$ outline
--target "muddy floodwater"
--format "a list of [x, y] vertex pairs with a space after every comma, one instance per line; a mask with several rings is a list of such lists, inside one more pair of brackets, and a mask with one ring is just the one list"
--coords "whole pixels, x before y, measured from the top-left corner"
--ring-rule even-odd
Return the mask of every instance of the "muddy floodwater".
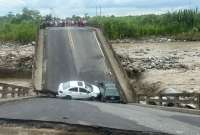
[[137, 42], [132, 43], [117, 43], [113, 44], [113, 48], [119, 56], [124, 58], [124, 59], [128, 59], [128, 62], [125, 60], [122, 63], [124, 67], [128, 66], [139, 69], [143, 69], [142, 77], [140, 78], [140, 82], [150, 84], [159, 84], [157, 91], [166, 91], [170, 90], [180, 92], [200, 92], [200, 84], [199, 86], [200, 78], [200, 42], [165, 42], [159, 43]]

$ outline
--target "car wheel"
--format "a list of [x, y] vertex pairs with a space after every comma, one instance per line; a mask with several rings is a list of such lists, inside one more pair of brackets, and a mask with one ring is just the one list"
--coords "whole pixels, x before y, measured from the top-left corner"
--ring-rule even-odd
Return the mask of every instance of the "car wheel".
[[68, 95], [64, 98], [70, 100], [73, 98], [69, 95]]
[[95, 97], [93, 96], [89, 99], [92, 101], [96, 100], [95, 99]]
[[100, 100], [103, 102], [105, 102], [105, 99]]

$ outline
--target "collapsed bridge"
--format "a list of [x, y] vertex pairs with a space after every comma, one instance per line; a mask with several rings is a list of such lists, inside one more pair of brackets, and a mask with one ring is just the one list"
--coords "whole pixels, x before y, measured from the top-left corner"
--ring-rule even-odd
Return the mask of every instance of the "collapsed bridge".
[[114, 80], [120, 88], [119, 91], [124, 102], [134, 102], [135, 98], [134, 93], [131, 88], [126, 74], [121, 67], [113, 51], [111, 46], [107, 43], [102, 33], [99, 29], [88, 27], [51, 27], [40, 30], [38, 36], [38, 43], [36, 48], [34, 70], [33, 74], [34, 86], [35, 89], [43, 92], [48, 91], [56, 92], [58, 87], [59, 83], [66, 81], [73, 80], [83, 80], [92, 83], [96, 81], [100, 82], [105, 81]]

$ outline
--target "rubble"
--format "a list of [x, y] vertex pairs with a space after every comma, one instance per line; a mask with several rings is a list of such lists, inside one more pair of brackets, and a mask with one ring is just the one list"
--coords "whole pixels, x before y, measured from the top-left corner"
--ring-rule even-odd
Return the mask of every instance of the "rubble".
[[[153, 57], [155, 56], [144, 58], [130, 58], [126, 56], [120, 55], [117, 56], [121, 59], [120, 60], [122, 65], [125, 69], [127, 72], [131, 71], [135, 73], [141, 73], [147, 70], [154, 69], [162, 70], [173, 69], [181, 69], [179, 68], [185, 69], [189, 69], [189, 66], [186, 65], [179, 62], [179, 57], [170, 56], [158, 57]], [[137, 53], [136, 51], [135, 53]]]

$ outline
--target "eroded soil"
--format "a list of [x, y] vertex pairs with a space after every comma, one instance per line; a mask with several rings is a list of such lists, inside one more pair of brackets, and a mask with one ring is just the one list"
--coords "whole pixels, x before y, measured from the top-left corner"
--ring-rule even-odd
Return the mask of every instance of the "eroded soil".
[[32, 69], [34, 54], [34, 48], [35, 42], [28, 44], [24, 45], [16, 43], [12, 43], [6, 42], [8, 43], [0, 42], [0, 83], [4, 83], [11, 84], [28, 87], [31, 87], [32, 85], [31, 77], [32, 73]]
[[3, 76], [4, 72], [5, 74], [9, 74], [11, 71], [11, 74], [19, 72], [23, 73], [25, 72], [31, 74], [32, 70], [32, 64], [33, 60], [34, 48], [33, 44], [22, 45], [15, 43], [0, 43], [0, 77]]
[[199, 86], [200, 78], [200, 42], [161, 42], [157, 43], [147, 42], [135, 42], [131, 43], [117, 43], [111, 44], [118, 55], [124, 68], [129, 72], [129, 76], [131, 79], [134, 86], [138, 93], [152, 93], [152, 92], [156, 93], [161, 91], [168, 92], [200, 92], [200, 84]]

